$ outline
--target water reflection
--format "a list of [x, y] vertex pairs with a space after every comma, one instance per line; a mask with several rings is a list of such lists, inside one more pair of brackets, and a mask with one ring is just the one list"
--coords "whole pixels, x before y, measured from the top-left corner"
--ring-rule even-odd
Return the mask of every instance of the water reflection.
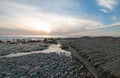
[[56, 45], [54, 44], [52, 45], [48, 48], [48, 49], [40, 51], [36, 51], [28, 52], [24, 52], [12, 53], [8, 55], [3, 56], [0, 58], [5, 57], [15, 57], [19, 56], [26, 55], [34, 53], [53, 53], [54, 52], [58, 54], [68, 56], [66, 57], [71, 57], [71, 53], [68, 51], [63, 50], [59, 47], [62, 45], [58, 44]]

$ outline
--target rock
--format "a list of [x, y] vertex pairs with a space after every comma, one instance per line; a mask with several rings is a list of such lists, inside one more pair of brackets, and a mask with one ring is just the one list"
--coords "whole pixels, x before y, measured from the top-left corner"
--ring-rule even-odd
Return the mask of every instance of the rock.
[[[68, 77], [73, 78], [78, 78], [76, 77], [80, 78], [77, 76], [83, 76], [79, 73], [76, 73], [79, 71], [83, 72], [87, 70], [81, 68], [83, 67], [84, 67], [84, 66], [74, 60], [69, 57], [63, 56], [65, 55], [60, 55], [55, 53], [43, 54], [45, 53], [41, 53], [37, 54], [34, 54], [17, 57], [5, 58], [0, 58], [0, 66], [2, 66], [2, 68], [0, 68], [0, 78], [4, 77], [13, 78], [70, 78]], [[82, 69], [82, 71], [80, 70], [81, 69]]]

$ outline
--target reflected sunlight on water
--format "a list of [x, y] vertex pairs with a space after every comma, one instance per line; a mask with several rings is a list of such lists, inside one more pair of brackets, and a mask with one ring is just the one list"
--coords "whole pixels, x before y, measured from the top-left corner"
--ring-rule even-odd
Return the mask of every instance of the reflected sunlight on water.
[[25, 52], [11, 53], [11, 54], [0, 57], [0, 58], [5, 57], [15, 57], [19, 56], [26, 55], [34, 53], [56, 53], [62, 55], [64, 55], [68, 57], [71, 57], [71, 53], [67, 51], [61, 49], [60, 46], [62, 45], [58, 44], [56, 45], [54, 44], [52, 45], [48, 48], [48, 49], [40, 51], [34, 51], [25, 53], [27, 52]]

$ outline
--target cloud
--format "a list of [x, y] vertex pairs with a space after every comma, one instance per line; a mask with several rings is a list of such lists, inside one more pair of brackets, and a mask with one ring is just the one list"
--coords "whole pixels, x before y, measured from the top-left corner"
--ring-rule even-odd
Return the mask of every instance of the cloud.
[[[51, 34], [57, 35], [61, 34], [59, 35], [65, 35], [63, 34], [67, 35], [72, 33], [85, 31], [98, 28], [102, 27], [104, 25], [99, 21], [95, 20], [91, 18], [78, 17], [72, 16], [66, 14], [62, 14], [54, 12], [55, 13], [51, 12], [53, 13], [44, 10], [44, 8], [39, 6], [40, 7], [36, 6], [32, 6], [18, 3], [9, 1], [4, 1], [6, 2], [2, 2], [0, 9], [4, 12], [9, 14], [9, 16], [4, 15], [0, 16], [1, 21], [0, 22], [0, 27], [3, 27], [15, 30], [15, 29], [20, 30], [24, 30], [35, 31], [36, 27], [36, 25], [38, 26], [40, 25], [47, 24], [48, 26], [51, 30]], [[33, 32], [34, 33], [38, 34], [39, 33]], [[3, 19], [4, 17], [4, 21]], [[5, 5], [7, 6], [4, 6]], [[41, 30], [40, 31], [41, 33]]]
[[101, 9], [99, 10], [105, 13], [108, 13], [108, 10], [104, 9]]
[[115, 27], [120, 27], [120, 22], [116, 22], [118, 23], [114, 23], [109, 25], [104, 25], [100, 27], [95, 29], [91, 29], [90, 32], [92, 30], [96, 30], [108, 28]]
[[6, 28], [2, 27], [4, 28], [0, 27], [0, 35], [49, 35], [45, 32], [41, 31], [33, 31], [25, 29], [16, 29]]
[[113, 15], [112, 20], [116, 20], [117, 18], [118, 17], [114, 16]]
[[116, 26], [120, 26], [120, 22], [117, 22], [117, 23], [109, 25], [107, 26], [111, 27]]
[[120, 36], [119, 32], [120, 34], [119, 28], [120, 30], [120, 22], [117, 22], [117, 23], [109, 25], [105, 25], [100, 28], [93, 29], [81, 32], [79, 32], [71, 33], [70, 36]]
[[[67, 14], [66, 13], [50, 12], [51, 11], [47, 10], [51, 8], [47, 8], [47, 9], [42, 6], [39, 6], [24, 4], [16, 2], [8, 1], [3, 1], [0, 3], [0, 7], [1, 11], [3, 14], [0, 14], [0, 33], [3, 34], [30, 34], [28, 35], [34, 34], [41, 35], [45, 34], [58, 35], [80, 35], [76, 33], [80, 33], [94, 30], [107, 28], [108, 27], [120, 26], [120, 23], [118, 23], [111, 25], [102, 25], [104, 24], [100, 21], [93, 18], [84, 17], [80, 16], [78, 17]], [[43, 26], [47, 25], [47, 28], [50, 28], [51, 32], [49, 33], [45, 33], [45, 32], [41, 30], [37, 30], [35, 29], [39, 26], [46, 28], [46, 27]], [[63, 2], [62, 4], [63, 0], [62, 1], [61, 3], [61, 5], [65, 5], [63, 6], [58, 5], [57, 7], [58, 11], [60, 8], [63, 9], [65, 9], [62, 7], [69, 7], [74, 5], [72, 3], [68, 6], [66, 1], [64, 4]], [[100, 10], [106, 13], [107, 13], [107, 11], [106, 9], [102, 9]], [[52, 5], [47, 6], [48, 7]], [[55, 1], [57, 0], [53, 0]]]
[[118, 0], [97, 0], [97, 1], [99, 5], [100, 6], [101, 6], [110, 10], [114, 10], [113, 9], [117, 3]]
[[106, 13], [111, 10], [113, 10], [118, 3], [118, 0], [96, 0], [99, 6], [100, 6], [105, 9], [100, 9], [101, 11]]

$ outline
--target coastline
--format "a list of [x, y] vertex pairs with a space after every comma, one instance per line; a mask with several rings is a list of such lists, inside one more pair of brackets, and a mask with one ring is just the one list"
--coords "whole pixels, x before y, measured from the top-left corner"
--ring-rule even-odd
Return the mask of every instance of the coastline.
[[[63, 50], [59, 48], [57, 50], [58, 51], [60, 51], [60, 53], [56, 52], [54, 52], [53, 51], [56, 51], [54, 50], [50, 52], [50, 53], [33, 53], [22, 56], [10, 57], [9, 58], [7, 57], [0, 58], [0, 76], [1, 78], [3, 77], [7, 77], [22, 78], [20, 77], [25, 78], [31, 77], [34, 78], [42, 78], [40, 77], [45, 78], [43, 77], [48, 78], [57, 78], [55, 77], [62, 78], [79, 78], [86, 77], [93, 78], [93, 77], [81, 63], [76, 61], [69, 56], [69, 57], [64, 54], [66, 53], [62, 53]], [[52, 49], [54, 47], [56, 49], [57, 47], [55, 47], [54, 44], [52, 48], [51, 46]], [[56, 46], [60, 47], [59, 46], [59, 45]], [[45, 50], [48, 51], [50, 50]], [[53, 53], [51, 53], [51, 52], [53, 52]]]
[[[120, 53], [118, 52], [119, 50], [119, 38], [106, 38], [102, 37], [98, 38], [94, 38], [84, 37], [86, 38], [82, 38], [64, 39], [59, 39], [55, 40], [60, 44], [57, 44], [53, 39], [52, 44], [50, 39], [50, 41], [48, 40], [45, 44], [49, 44], [49, 42], [50, 42], [51, 44], [48, 46], [44, 47], [47, 48], [40, 51], [26, 52], [20, 52], [22, 53], [28, 53], [28, 54], [17, 56], [17, 55], [19, 52], [14, 54], [17, 57], [4, 57], [0, 58], [0, 72], [1, 76], [0, 77], [10, 77], [15, 76], [19, 78], [22, 77], [24, 78], [29, 77], [38, 77], [38, 78], [43, 77], [47, 77], [49, 78], [54, 77], [77, 78], [82, 78], [80, 77], [89, 78], [119, 78], [119, 72], [120, 71], [115, 69], [117, 68], [119, 69], [119, 64], [120, 62], [118, 57], [117, 56], [119, 56], [119, 54], [114, 54], [113, 52]], [[34, 43], [30, 43], [33, 48], [34, 45], [37, 49], [36, 45], [39, 42], [32, 42]], [[22, 76], [20, 73], [16, 73], [16, 71], [19, 72], [23, 71]], [[111, 59], [111, 55], [112, 56], [115, 56], [116, 55], [116, 56]], [[48, 73], [44, 74], [46, 71], [43, 70], [49, 70], [46, 72]], [[14, 72], [8, 71], [10, 70], [14, 70]], [[13, 68], [17, 66], [19, 67], [17, 68]], [[53, 65], [53, 69], [49, 69], [52, 67]], [[33, 71], [32, 73], [28, 73], [32, 71]], [[8, 45], [12, 45], [14, 44], [10, 44]], [[0, 43], [0, 44], [4, 44], [2, 43]], [[17, 69], [20, 68], [20, 70]], [[42, 70], [42, 71], [39, 70], [43, 69]], [[27, 44], [29, 43], [24, 43]], [[40, 42], [39, 45], [41, 44]], [[10, 47], [12, 46], [7, 46]], [[68, 53], [71, 52], [70, 54]], [[41, 66], [42, 63], [42, 68]], [[8, 67], [7, 69], [5, 68]], [[50, 73], [55, 73], [53, 74]], [[32, 64], [32, 68], [31, 66]]]
[[71, 51], [71, 53], [75, 59], [83, 63], [86, 67], [92, 74], [95, 78], [120, 78], [120, 68], [119, 70], [120, 60], [119, 58], [120, 54], [120, 47], [119, 49], [120, 43], [120, 38], [118, 37], [82, 37], [84, 38], [68, 39], [67, 39], [63, 41], [61, 41], [62, 45], [63, 45], [62, 48], [66, 50]]

